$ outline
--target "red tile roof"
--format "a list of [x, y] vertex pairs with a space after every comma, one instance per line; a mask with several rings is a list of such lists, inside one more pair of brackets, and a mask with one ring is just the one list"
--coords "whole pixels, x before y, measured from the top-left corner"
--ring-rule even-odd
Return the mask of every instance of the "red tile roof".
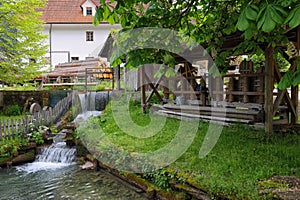
[[[45, 23], [92, 23], [93, 17], [94, 16], [83, 16], [83, 11], [81, 5], [86, 2], [82, 0], [48, 0], [48, 1], [44, 9], [40, 10], [44, 13], [43, 14], [41, 18]], [[94, 1], [90, 0], [97, 6], [99, 5], [99, 0]]]

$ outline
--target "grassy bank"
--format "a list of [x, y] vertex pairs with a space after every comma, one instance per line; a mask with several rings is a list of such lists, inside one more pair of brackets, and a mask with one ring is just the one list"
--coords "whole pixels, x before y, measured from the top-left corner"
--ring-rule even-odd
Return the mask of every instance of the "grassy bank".
[[[212, 196], [224, 196], [241, 199], [263, 199], [268, 197], [259, 194], [259, 185], [261, 185], [261, 181], [276, 175], [293, 175], [300, 176], [300, 154], [299, 147], [300, 137], [295, 133], [284, 136], [280, 134], [266, 135], [263, 131], [259, 131], [242, 125], [237, 125], [229, 127], [224, 127], [221, 136], [212, 150], [205, 158], [199, 158], [199, 151], [209, 127], [208, 123], [200, 121], [197, 132], [186, 152], [177, 160], [166, 168], [146, 175], [157, 185], [161, 187], [167, 188], [170, 176], [164, 177], [166, 171], [174, 171], [178, 176], [182, 175], [183, 182], [188, 179], [206, 191]], [[87, 146], [95, 152], [102, 153], [104, 148], [109, 149], [108, 141], [124, 152], [129, 152], [128, 155], [134, 155], [138, 152], [146, 153], [155, 151], [169, 144], [176, 136], [181, 121], [174, 119], [166, 119], [161, 116], [149, 117], [152, 115], [142, 113], [138, 102], [130, 102], [129, 108], [130, 112], [129, 116], [121, 110], [115, 106], [108, 105], [105, 113], [96, 119], [91, 119], [86, 125], [79, 128], [77, 134], [86, 141]], [[116, 157], [119, 165], [127, 158], [123, 152], [121, 159], [120, 153], [116, 156], [110, 148], [109, 152], [111, 157]], [[144, 127], [151, 126], [141, 131], [133, 126], [132, 123]], [[151, 132], [158, 127], [159, 131], [151, 136]], [[192, 131], [187, 126], [186, 133]], [[118, 122], [122, 118], [124, 123]], [[133, 135], [127, 134], [130, 130]], [[193, 127], [191, 120], [191, 127]]]

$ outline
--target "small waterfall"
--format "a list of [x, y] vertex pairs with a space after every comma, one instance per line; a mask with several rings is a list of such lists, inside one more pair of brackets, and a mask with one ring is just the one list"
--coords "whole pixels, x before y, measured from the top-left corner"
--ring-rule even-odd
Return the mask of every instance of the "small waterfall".
[[66, 136], [65, 133], [59, 133], [54, 137], [53, 142], [53, 143], [50, 147], [43, 148], [41, 154], [38, 155], [33, 163], [29, 163], [21, 166], [18, 166], [16, 169], [19, 171], [24, 171], [30, 173], [31, 173], [43, 170], [53, 170], [64, 167], [68, 166], [75, 163], [76, 157], [75, 155], [76, 149], [67, 147], [65, 141], [64, 143], [63, 138]]
[[85, 94], [79, 94], [79, 97], [81, 105], [82, 113], [89, 111], [94, 111], [95, 109], [95, 100], [96, 92], [88, 92]]
[[79, 94], [79, 96], [81, 107], [82, 112], [78, 115], [74, 121], [75, 122], [82, 122], [84, 121], [91, 116], [96, 116], [100, 115], [102, 110], [104, 110], [109, 100], [109, 97], [110, 93], [108, 92], [89, 92], [85, 94]]
[[65, 143], [62, 139], [66, 136], [65, 133], [61, 133], [63, 134], [58, 134], [54, 137], [53, 141], [54, 141], [52, 145], [50, 147], [46, 148], [43, 149], [41, 154], [37, 156], [37, 162], [43, 162], [62, 163], [69, 164], [74, 162], [76, 158], [75, 153], [76, 149], [74, 148], [68, 148], [66, 145], [66, 141]]

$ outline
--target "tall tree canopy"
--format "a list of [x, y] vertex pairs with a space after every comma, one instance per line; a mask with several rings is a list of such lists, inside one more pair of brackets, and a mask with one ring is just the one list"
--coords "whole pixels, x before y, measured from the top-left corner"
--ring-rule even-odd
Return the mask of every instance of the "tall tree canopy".
[[9, 83], [21, 83], [34, 77], [39, 73], [41, 73], [40, 70], [44, 63], [43, 58], [46, 52], [46, 48], [44, 42], [45, 37], [42, 33], [43, 23], [39, 18], [42, 14], [36, 11], [44, 6], [43, 0], [4, 0], [0, 2], [0, 80]]
[[[124, 30], [128, 30], [143, 27], [158, 27], [171, 29], [179, 32], [187, 36], [196, 42], [206, 47], [218, 66], [228, 66], [227, 60], [228, 56], [249, 53], [261, 55], [266, 47], [275, 47], [275, 54], [284, 52], [280, 49], [276, 49], [279, 46], [286, 46], [289, 42], [285, 32], [300, 25], [300, 0], [275, 0], [271, 1], [265, 0], [175, 0], [134, 0], [130, 1], [116, 0], [107, 1], [105, 0], [100, 0], [101, 3], [94, 18], [94, 24], [96, 25], [104, 19], [111, 24], [120, 23]], [[130, 52], [128, 56], [130, 59], [130, 54], [141, 55], [139, 60], [133, 64], [142, 64], [149, 55], [149, 51]], [[237, 44], [232, 48], [228, 49], [224, 48], [225, 41]], [[230, 35], [240, 36], [238, 41], [228, 41]], [[160, 56], [170, 56], [164, 52]], [[296, 76], [292, 77], [297, 80]], [[293, 82], [289, 81], [290, 85]], [[289, 86], [289, 83], [284, 86]]]

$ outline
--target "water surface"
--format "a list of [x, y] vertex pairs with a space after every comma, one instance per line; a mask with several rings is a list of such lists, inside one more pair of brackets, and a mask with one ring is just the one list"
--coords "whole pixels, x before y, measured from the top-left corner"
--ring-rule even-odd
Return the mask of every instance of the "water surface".
[[100, 199], [107, 200], [114, 199], [131, 200], [136, 199], [138, 200], [147, 199], [144, 195], [136, 192], [130, 185], [106, 172], [102, 171], [97, 172], [92, 170], [81, 170], [77, 164], [73, 164], [69, 165], [63, 164], [58, 165], [54, 163], [31, 163], [19, 167], [15, 167], [11, 169], [0, 169], [0, 200], [20, 200], [47, 199], [72, 199], [76, 200], [91, 199]]

